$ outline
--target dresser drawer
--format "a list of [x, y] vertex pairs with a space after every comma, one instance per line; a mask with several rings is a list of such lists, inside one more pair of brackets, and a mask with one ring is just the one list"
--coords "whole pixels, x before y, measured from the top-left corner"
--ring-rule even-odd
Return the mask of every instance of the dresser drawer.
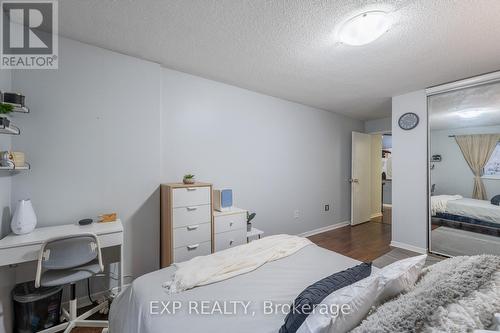
[[182, 207], [174, 208], [172, 217], [173, 219], [173, 228], [181, 227], [189, 225], [206, 223], [211, 222], [211, 205], [209, 204], [207, 205]]
[[175, 248], [187, 245], [196, 243], [200, 243], [210, 241], [211, 237], [211, 223], [205, 223], [203, 224], [199, 224], [182, 227], [174, 229], [173, 234], [173, 247]]
[[234, 230], [242, 229], [246, 229], [246, 213], [240, 213], [238, 214], [233, 214], [229, 215], [217, 216], [214, 219], [215, 229], [215, 233], [219, 233], [226, 232]]
[[223, 233], [219, 233], [215, 235], [215, 251], [220, 251], [234, 246], [241, 245], [246, 243], [246, 229], [239, 229], [241, 230], [236, 230]]
[[177, 263], [180, 262], [186, 261], [197, 256], [202, 256], [211, 254], [211, 243], [209, 240], [208, 242], [198, 243], [193, 243], [189, 245], [180, 247], [174, 249], [173, 261]]
[[190, 188], [179, 188], [173, 189], [173, 207], [182, 207], [202, 205], [210, 204], [210, 187], [194, 187]]

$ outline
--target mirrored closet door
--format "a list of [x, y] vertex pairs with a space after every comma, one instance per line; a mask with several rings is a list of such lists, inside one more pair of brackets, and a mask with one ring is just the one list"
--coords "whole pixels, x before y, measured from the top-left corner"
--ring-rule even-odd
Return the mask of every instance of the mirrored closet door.
[[467, 88], [442, 92], [428, 97], [429, 133], [429, 216], [429, 243], [431, 252], [448, 256], [483, 254], [483, 253], [500, 255], [500, 100], [500, 81], [478, 84]]

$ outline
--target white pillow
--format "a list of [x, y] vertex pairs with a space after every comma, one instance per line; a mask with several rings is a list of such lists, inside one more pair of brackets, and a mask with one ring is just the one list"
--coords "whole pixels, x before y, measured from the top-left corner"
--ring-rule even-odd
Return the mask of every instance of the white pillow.
[[[369, 312], [371, 307], [388, 299], [395, 296], [404, 291], [406, 291], [415, 284], [425, 263], [426, 255], [423, 255], [398, 261], [379, 270], [370, 276], [351, 285], [338, 290], [330, 294], [318, 305], [313, 313], [309, 315], [297, 331], [297, 333], [340, 333], [347, 332], [359, 325]], [[350, 312], [347, 313], [340, 311], [334, 315], [330, 312], [321, 311], [315, 310], [331, 307], [341, 307], [346, 304]]]
[[383, 268], [376, 273], [381, 280], [380, 285], [380, 293], [377, 298], [377, 302], [381, 303], [400, 294], [401, 293], [407, 291], [414, 286], [425, 264], [427, 256], [426, 254], [417, 256], [395, 262]]

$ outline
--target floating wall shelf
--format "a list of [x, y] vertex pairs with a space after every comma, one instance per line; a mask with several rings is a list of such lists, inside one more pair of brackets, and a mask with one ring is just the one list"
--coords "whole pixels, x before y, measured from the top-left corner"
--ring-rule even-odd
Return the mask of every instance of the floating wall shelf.
[[29, 108], [22, 106], [14, 106], [14, 110], [13, 108], [12, 112], [24, 113], [28, 113], [30, 112]]
[[13, 172], [17, 171], [21, 171], [30, 170], [31, 168], [29, 164], [24, 165], [26, 166], [15, 167], [7, 166], [0, 166], [0, 170], [3, 171], [13, 171]]
[[20, 134], [20, 129], [17, 127], [11, 124], [9, 127], [1, 126], [0, 127], [0, 134], [21, 135]]

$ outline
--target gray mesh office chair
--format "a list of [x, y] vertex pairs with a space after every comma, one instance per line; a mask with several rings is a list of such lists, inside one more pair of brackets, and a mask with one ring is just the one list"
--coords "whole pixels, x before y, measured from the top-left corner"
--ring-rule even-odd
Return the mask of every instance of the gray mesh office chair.
[[[97, 236], [91, 233], [83, 233], [85, 234], [54, 238], [47, 241], [43, 244], [38, 258], [35, 286], [37, 288], [41, 286], [46, 287], [53, 286], [57, 286], [69, 284], [71, 288], [70, 293], [69, 312], [63, 309], [63, 316], [67, 322], [42, 331], [44, 333], [53, 333], [63, 331], [69, 333], [75, 327], [97, 327], [108, 328], [108, 322], [97, 320], [85, 320], [95, 313], [108, 306], [108, 302], [106, 301], [79, 316], [77, 314], [77, 304], [75, 290], [76, 282], [89, 278], [103, 271], [103, 267], [101, 250]], [[103, 332], [108, 331], [105, 328]]]

